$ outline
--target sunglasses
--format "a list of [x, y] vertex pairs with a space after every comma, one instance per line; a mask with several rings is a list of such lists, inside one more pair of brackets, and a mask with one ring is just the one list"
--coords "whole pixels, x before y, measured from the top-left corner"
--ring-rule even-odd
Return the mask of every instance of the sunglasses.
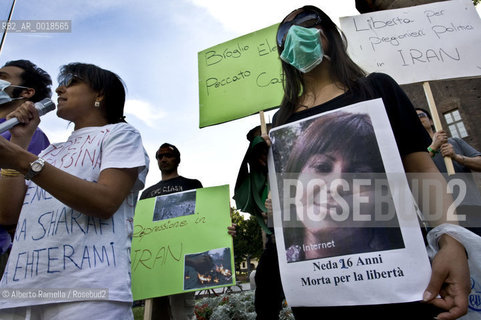
[[279, 27], [277, 34], [277, 45], [282, 48], [287, 34], [292, 25], [296, 25], [301, 26], [307, 28], [311, 28], [320, 25], [322, 21], [318, 13], [310, 10], [304, 10], [299, 13], [292, 19], [288, 21], [284, 21]]
[[162, 153], [160, 154], [156, 154], [156, 159], [159, 160], [163, 158], [164, 157], [170, 158], [174, 158], [175, 156], [174, 154], [170, 153]]
[[62, 86], [68, 87], [67, 88], [80, 81], [84, 81], [82, 78], [76, 75], [68, 73], [63, 78], [59, 83], [59, 87]]
[[427, 114], [423, 112], [418, 112], [420, 113], [417, 113], [419, 118], [422, 118], [427, 117]]

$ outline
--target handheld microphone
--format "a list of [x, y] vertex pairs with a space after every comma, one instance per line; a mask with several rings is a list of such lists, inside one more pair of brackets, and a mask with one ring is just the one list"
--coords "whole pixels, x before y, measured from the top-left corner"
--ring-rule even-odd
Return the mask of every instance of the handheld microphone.
[[[50, 98], [46, 98], [34, 104], [34, 105], [38, 112], [39, 116], [42, 116], [47, 113], [55, 109], [55, 105]], [[11, 118], [0, 124], [0, 134], [6, 131], [20, 123], [17, 118]]]

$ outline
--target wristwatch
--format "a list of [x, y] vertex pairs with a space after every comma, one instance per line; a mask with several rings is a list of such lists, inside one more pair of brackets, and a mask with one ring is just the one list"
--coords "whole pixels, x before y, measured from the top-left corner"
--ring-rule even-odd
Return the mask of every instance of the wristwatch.
[[30, 162], [30, 167], [28, 172], [25, 175], [25, 179], [30, 180], [41, 172], [44, 166], [45, 162], [45, 160], [41, 158], [38, 158], [38, 159], [31, 163]]

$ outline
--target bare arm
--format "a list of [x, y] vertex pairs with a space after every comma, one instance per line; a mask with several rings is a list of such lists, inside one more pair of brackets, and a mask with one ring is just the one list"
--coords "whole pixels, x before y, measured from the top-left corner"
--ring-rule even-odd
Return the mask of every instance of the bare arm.
[[452, 145], [448, 143], [446, 143], [441, 146], [440, 151], [443, 156], [446, 156], [457, 162], [461, 165], [466, 167], [474, 171], [481, 171], [481, 156], [470, 157], [458, 154], [456, 154]]
[[44, 168], [40, 174], [32, 179], [38, 185], [49, 192], [53, 196], [60, 201], [75, 210], [87, 215], [105, 219], [111, 217], [118, 209], [131, 190], [137, 178], [138, 172], [137, 168], [120, 169], [114, 168], [105, 169], [100, 174], [97, 182], [89, 182], [69, 174], [46, 163]]
[[[12, 225], [17, 223], [18, 219], [23, 203], [26, 192], [26, 187], [24, 177], [21, 173], [13, 174], [10, 176], [6, 176], [2, 173], [0, 180], [0, 224], [5, 225]], [[29, 127], [21, 128], [16, 128], [16, 131], [20, 133], [18, 136], [13, 136], [10, 142], [0, 136], [0, 168], [14, 168], [14, 163], [16, 159], [17, 155], [25, 153], [30, 154], [25, 150], [27, 149], [34, 131], [38, 124], [32, 123]], [[37, 158], [32, 154], [30, 155], [34, 158]]]
[[18, 219], [24, 199], [26, 191], [26, 187], [25, 182], [23, 175], [17, 176], [0, 176], [0, 225], [13, 225], [17, 223]]
[[[119, 169], [113, 168], [106, 169], [101, 172], [97, 182], [89, 182], [58, 169], [51, 165], [46, 163], [42, 171], [31, 180], [47, 191], [54, 197], [68, 206], [84, 214], [101, 218], [108, 218], [113, 215], [126, 197], [137, 179], [138, 168]], [[0, 217], [4, 217], [1, 221], [7, 224], [16, 223], [25, 194], [25, 184], [22, 176], [18, 177], [1, 177], [0, 182], [0, 200], [2, 204], [0, 211]], [[15, 152], [15, 163], [9, 166], [23, 174], [27, 173], [31, 162], [38, 158], [25, 150], [21, 149]], [[4, 203], [9, 205], [4, 207]]]
[[[42, 172], [32, 179], [35, 183], [47, 191], [54, 197], [68, 206], [84, 214], [101, 218], [108, 218], [112, 216], [127, 196], [135, 182], [138, 174], [138, 168], [123, 168], [119, 169], [113, 168], [106, 169], [101, 172], [96, 182], [89, 182], [58, 169], [46, 162]], [[31, 136], [39, 122], [38, 115], [33, 105], [28, 104], [15, 114], [24, 125], [15, 127], [12, 131], [12, 138], [10, 142], [4, 139], [0, 140], [0, 167], [14, 169], [23, 174], [27, 174], [31, 162], [35, 161], [38, 157], [25, 150], [29, 144]], [[1, 203], [0, 210], [0, 218], [5, 222], [16, 223], [25, 195], [25, 183], [21, 192], [22, 177], [2, 177], [0, 184]], [[3, 206], [4, 203], [11, 203], [11, 205]]]
[[481, 156], [471, 157], [456, 155], [453, 159], [462, 165], [467, 167], [471, 170], [476, 171], [481, 171]]
[[[463, 246], [453, 238], [447, 235], [443, 235], [439, 240], [439, 245], [440, 249], [434, 258], [432, 264], [432, 273], [430, 281], [425, 291], [423, 300], [447, 311], [438, 315], [436, 319], [443, 319], [447, 320], [456, 319], [467, 312], [468, 298], [470, 287], [469, 271], [466, 254]], [[406, 172], [413, 173], [408, 175], [411, 179], [415, 178], [420, 179], [433, 179], [442, 185], [443, 191], [440, 195], [433, 192], [429, 194], [420, 194], [420, 200], [423, 197], [429, 197], [430, 208], [431, 212], [423, 211], [423, 214], [428, 215], [431, 224], [435, 226], [444, 223], [456, 223], [453, 219], [448, 219], [447, 210], [453, 199], [447, 194], [446, 182], [430, 158], [427, 152], [416, 152], [403, 157], [403, 162]], [[438, 207], [433, 205], [440, 196], [443, 205], [441, 211], [435, 212]], [[437, 298], [438, 294], [442, 297]]]

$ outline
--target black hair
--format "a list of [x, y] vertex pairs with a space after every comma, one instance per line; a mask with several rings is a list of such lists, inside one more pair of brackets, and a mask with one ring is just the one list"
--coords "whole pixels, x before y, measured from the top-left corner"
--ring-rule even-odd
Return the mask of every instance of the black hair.
[[[314, 6], [305, 6], [292, 12], [308, 10], [317, 13], [321, 19], [321, 27], [328, 41], [328, 47], [325, 54], [330, 57], [329, 70], [330, 76], [347, 90], [351, 90], [359, 87], [364, 90], [370, 90], [358, 80], [366, 76], [366, 72], [353, 61], [347, 53], [347, 41], [345, 35], [323, 11]], [[276, 120], [274, 125], [277, 126], [285, 123], [288, 118], [293, 114], [298, 106], [300, 96], [304, 88], [303, 74], [298, 70], [289, 64], [281, 60], [283, 75], [283, 82], [284, 94]], [[283, 48], [278, 45], [278, 50], [279, 56], [282, 52]], [[280, 25], [292, 14], [283, 19]]]
[[425, 109], [418, 107], [416, 107], [415, 110], [418, 110], [424, 112], [428, 118], [431, 122], [431, 128], [433, 132], [437, 132], [436, 131], [433, 121], [432, 117], [430, 113], [430, 112]]
[[156, 153], [156, 157], [157, 159], [157, 154], [160, 149], [163, 148], [167, 148], [171, 150], [176, 158], [179, 164], [180, 162], [180, 153], [177, 147], [171, 144], [167, 143], [163, 143], [159, 148], [157, 152]]
[[[320, 173], [329, 173], [330, 164], [325, 168], [322, 162], [310, 162], [311, 157], [318, 155], [328, 155], [337, 154], [343, 163], [342, 174], [348, 174], [345, 178], [374, 178], [386, 172], [372, 123], [368, 114], [352, 113], [337, 111], [311, 121], [307, 128], [301, 132], [293, 147], [288, 159], [284, 175], [289, 179], [299, 179], [299, 175], [307, 165], [314, 164], [313, 168]], [[355, 240], [346, 242], [352, 244], [348, 247], [339, 247], [344, 253], [365, 252], [374, 251], [384, 247], [395, 240], [396, 246], [403, 243], [400, 236], [392, 232], [391, 228], [387, 228], [386, 221], [379, 221], [375, 219], [364, 226], [365, 222], [357, 221], [351, 218], [343, 222], [341, 227], [329, 232], [319, 232], [316, 236], [317, 241], [322, 242], [329, 237], [333, 239], [335, 233], [356, 235]], [[286, 250], [293, 246], [305, 243], [306, 228], [302, 218], [300, 220], [297, 206], [291, 206], [283, 211], [283, 224], [284, 238]], [[284, 190], [283, 182], [279, 182], [280, 195], [295, 197], [297, 192], [297, 187], [290, 189]], [[388, 186], [379, 186], [378, 192], [384, 193], [390, 192]], [[395, 226], [399, 225], [395, 216], [389, 222]], [[301, 249], [300, 261], [306, 259]], [[324, 251], [319, 257], [329, 254]], [[374, 198], [370, 198], [369, 202], [374, 203]], [[346, 190], [348, 194], [354, 190]]]
[[90, 88], [102, 95], [103, 99], [100, 106], [104, 113], [106, 119], [109, 124], [124, 122], [124, 108], [126, 93], [126, 87], [122, 79], [116, 74], [108, 70], [103, 69], [93, 64], [77, 63], [71, 63], [61, 67], [58, 79], [59, 84], [68, 74], [77, 76], [88, 84]]
[[346, 169], [348, 173], [354, 173], [359, 172], [359, 166], [364, 170], [369, 169], [369, 173], [381, 173], [385, 171], [375, 134], [370, 118], [367, 114], [353, 114], [340, 111], [337, 111], [313, 121], [297, 140], [290, 155], [286, 168], [286, 173], [299, 173], [308, 162], [309, 158], [314, 155], [335, 152], [339, 153], [349, 164]]
[[[51, 88], [52, 82], [50, 75], [42, 69], [38, 67], [29, 60], [15, 60], [5, 63], [4, 67], [11, 66], [20, 68], [24, 71], [21, 73], [22, 83], [19, 85], [26, 87], [35, 89], [35, 94], [28, 100], [35, 102], [41, 101], [41, 100], [46, 98], [50, 98], [52, 94]], [[15, 88], [13, 91], [13, 97], [18, 97], [23, 89], [24, 88]]]
[[414, 109], [417, 110], [424, 112], [430, 120], [432, 120], [432, 116], [431, 116], [430, 112], [425, 109], [417, 107]]

